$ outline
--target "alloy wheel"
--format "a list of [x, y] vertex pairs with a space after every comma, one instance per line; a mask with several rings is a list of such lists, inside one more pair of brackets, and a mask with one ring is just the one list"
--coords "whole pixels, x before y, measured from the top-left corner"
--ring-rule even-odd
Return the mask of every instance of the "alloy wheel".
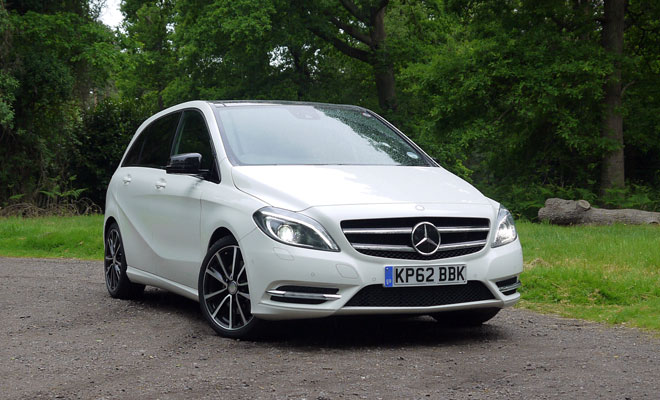
[[212, 321], [224, 330], [232, 331], [240, 329], [249, 324], [252, 319], [250, 298], [247, 274], [240, 247], [236, 245], [230, 245], [221, 248], [209, 258], [204, 271], [200, 301], [204, 302], [205, 306]]
[[105, 256], [105, 278], [107, 287], [110, 292], [116, 292], [120, 284], [121, 272], [121, 265], [123, 258], [123, 249], [118, 229], [112, 228], [106, 237]]

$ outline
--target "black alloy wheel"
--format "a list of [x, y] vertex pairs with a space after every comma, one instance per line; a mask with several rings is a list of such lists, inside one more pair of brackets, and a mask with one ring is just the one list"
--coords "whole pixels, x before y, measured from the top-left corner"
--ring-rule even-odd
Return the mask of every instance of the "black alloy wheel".
[[112, 223], [106, 233], [105, 242], [104, 271], [106, 287], [109, 293], [112, 297], [125, 299], [134, 297], [142, 293], [144, 289], [144, 285], [131, 283], [126, 273], [126, 261], [123, 243], [119, 228], [116, 223]]

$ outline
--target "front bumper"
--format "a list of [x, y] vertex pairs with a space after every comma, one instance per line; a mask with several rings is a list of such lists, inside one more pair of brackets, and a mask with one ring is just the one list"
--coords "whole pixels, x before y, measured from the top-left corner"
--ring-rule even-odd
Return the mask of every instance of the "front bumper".
[[[423, 314], [474, 308], [502, 308], [514, 305], [521, 297], [511, 286], [500, 288], [496, 283], [516, 277], [522, 272], [522, 252], [519, 240], [494, 249], [487, 245], [477, 253], [459, 257], [428, 261], [405, 260], [381, 258], [360, 254], [344, 241], [338, 241], [341, 252], [331, 252], [307, 249], [284, 245], [274, 241], [256, 229], [239, 241], [247, 267], [252, 305], [252, 314], [260, 318], [270, 320], [324, 317], [334, 315], [387, 314]], [[449, 265], [458, 263], [467, 265], [467, 281], [482, 283], [492, 294], [492, 299], [427, 306], [389, 306], [367, 307], [346, 305], [360, 290], [371, 285], [384, 285], [384, 266], [402, 266]], [[323, 293], [302, 293], [294, 287], [338, 289]], [[295, 299], [308, 299], [299, 302]]]

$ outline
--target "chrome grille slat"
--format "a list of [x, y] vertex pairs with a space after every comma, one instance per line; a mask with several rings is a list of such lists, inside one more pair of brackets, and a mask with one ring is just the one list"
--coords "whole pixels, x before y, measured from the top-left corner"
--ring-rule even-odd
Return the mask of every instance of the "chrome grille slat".
[[368, 244], [364, 244], [352, 243], [353, 247], [358, 250], [364, 250], [387, 251], [393, 251], [412, 252], [416, 252], [412, 247], [403, 245], [390, 245]]
[[410, 228], [375, 228], [367, 229], [351, 228], [343, 229], [344, 234], [412, 234], [412, 227]]
[[437, 227], [438, 232], [443, 233], [449, 233], [470, 232], [487, 232], [491, 229], [488, 227]]
[[[354, 220], [342, 221], [341, 225], [342, 231], [355, 250], [361, 253], [375, 257], [422, 260], [430, 260], [462, 256], [480, 251], [487, 243], [487, 239], [490, 229], [490, 221], [486, 218], [458, 217], [409, 217], [401, 218]], [[411, 244], [413, 227], [422, 222], [429, 222], [435, 226], [441, 237], [441, 244], [433, 254], [426, 255], [418, 253]]]
[[[400, 245], [389, 245], [367, 244], [362, 244], [354, 243], [353, 247], [360, 250], [394, 251], [416, 252], [412, 247]], [[438, 251], [447, 250], [451, 250], [467, 248], [472, 247], [481, 247], [485, 245], [487, 241], [483, 240], [484, 241], [478, 241], [466, 242], [458, 244], [448, 244], [439, 246]]]
[[[344, 234], [412, 234], [412, 227], [410, 228], [349, 228], [343, 229]], [[482, 227], [470, 226], [468, 227], [436, 227], [439, 233], [451, 233], [474, 232], [487, 232], [491, 229], [488, 227]]]

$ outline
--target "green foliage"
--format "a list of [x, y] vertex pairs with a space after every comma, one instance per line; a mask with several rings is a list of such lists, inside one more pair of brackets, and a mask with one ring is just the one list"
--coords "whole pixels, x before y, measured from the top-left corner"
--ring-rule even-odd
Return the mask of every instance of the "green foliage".
[[[45, 205], [50, 193], [86, 189], [82, 194], [103, 205], [105, 186], [131, 136], [144, 118], [168, 106], [194, 99], [277, 99], [358, 104], [373, 109], [380, 109], [375, 73], [384, 68], [393, 70], [398, 108], [382, 112], [444, 166], [510, 208], [519, 217], [533, 220], [547, 197], [585, 198], [595, 205], [659, 210], [660, 174], [660, 5], [650, 0], [629, 1], [624, 56], [615, 60], [601, 49], [603, 2], [425, 0], [416, 2], [393, 0], [386, 2], [382, 42], [368, 44], [376, 26], [368, 16], [381, 2], [356, 0], [352, 11], [337, 0], [310, 2], [278, 0], [122, 0], [123, 25], [114, 33], [97, 21], [100, 2], [73, 0], [64, 2], [12, 1], [0, 5], [0, 175], [0, 205], [22, 201]], [[617, 144], [601, 138], [603, 86], [617, 61], [622, 69], [626, 188], [600, 194], [600, 173], [603, 154]], [[369, 55], [362, 60], [345, 52], [346, 46]]]
[[60, 8], [17, 2], [7, 14], [2, 6], [2, 23], [5, 28], [0, 87], [0, 114], [2, 118], [2, 133], [0, 137], [0, 157], [4, 161], [0, 170], [0, 204], [15, 195], [23, 195], [22, 200], [45, 206], [50, 200], [45, 193], [66, 192], [73, 189], [71, 177], [77, 174], [70, 168], [79, 143], [77, 133], [81, 125], [82, 110], [96, 98], [103, 95], [117, 55], [117, 49], [113, 46], [111, 32], [101, 24], [90, 19], [86, 2], [70, 2]]
[[153, 112], [158, 111], [169, 105], [164, 102], [164, 93], [169, 83], [176, 78], [176, 55], [172, 40], [173, 33], [171, 28], [174, 12], [174, 2], [169, 0], [124, 0], [122, 4], [122, 11], [125, 17], [123, 25], [126, 30], [126, 34], [120, 37], [123, 46], [127, 52], [123, 57], [122, 61], [124, 68], [119, 72], [117, 82], [120, 89], [126, 98], [131, 99], [139, 98], [148, 104]]
[[104, 206], [107, 186], [128, 144], [139, 126], [150, 114], [149, 105], [143, 102], [126, 100], [106, 99], [84, 114], [82, 125], [78, 134], [79, 145], [76, 152], [77, 157], [73, 165], [78, 174], [76, 182], [78, 186], [88, 189], [84, 194], [98, 205]]
[[[13, 104], [16, 99], [15, 94], [18, 87], [18, 81], [10, 74], [5, 71], [7, 67], [4, 62], [0, 62], [0, 127], [3, 131], [13, 128], [14, 113]], [[12, 27], [10, 23], [9, 17], [5, 9], [0, 6], [0, 43], [7, 43], [10, 39], [9, 35], [11, 31]], [[6, 47], [0, 45], [0, 59], [4, 60], [7, 55]]]
[[599, 113], [602, 87], [610, 67], [596, 42], [586, 39], [576, 20], [574, 29], [554, 21], [555, 11], [566, 13], [565, 18], [578, 18], [567, 9], [547, 9], [524, 3], [506, 6], [498, 2], [484, 2], [478, 9], [455, 16], [457, 25], [447, 34], [441, 47], [432, 46], [424, 57], [404, 70], [403, 75], [409, 84], [404, 90], [427, 105], [426, 113], [414, 129], [435, 157], [459, 174], [485, 183], [495, 183], [506, 177], [517, 176], [519, 182], [540, 182], [561, 185], [567, 182], [583, 186], [593, 177], [599, 157], [606, 145], [600, 138], [600, 118]]

